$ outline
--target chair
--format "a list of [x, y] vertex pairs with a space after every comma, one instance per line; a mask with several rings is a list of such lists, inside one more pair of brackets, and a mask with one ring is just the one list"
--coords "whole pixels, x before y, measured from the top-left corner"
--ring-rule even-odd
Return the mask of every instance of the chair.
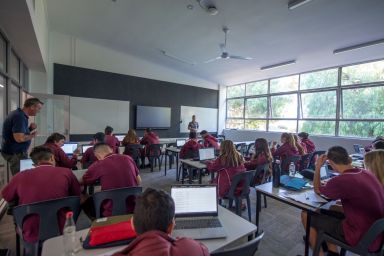
[[[175, 153], [171, 151], [165, 151], [164, 157], [167, 158], [168, 156], [169, 162], [169, 167], [171, 170], [172, 166], [175, 156], [176, 153]], [[166, 147], [177, 147], [176, 143], [170, 143], [166, 145], [168, 146]], [[165, 171], [165, 177], [166, 175], [166, 169]], [[165, 160], [166, 162], [166, 159]]]
[[282, 175], [284, 174], [288, 174], [289, 168], [290, 163], [293, 162], [295, 164], [295, 168], [297, 171], [300, 163], [301, 157], [302, 156], [289, 156], [291, 157], [286, 157], [281, 163], [281, 167]]
[[301, 171], [305, 169], [309, 169], [308, 168], [310, 164], [310, 161], [312, 157], [313, 153], [311, 153], [301, 156], [301, 161], [300, 159], [299, 167], [298, 171]]
[[[269, 173], [270, 163], [265, 163], [267, 164], [257, 166], [254, 177], [253, 178], [251, 181], [251, 187], [254, 187], [258, 185], [264, 184], [264, 183], [268, 182], [269, 178], [269, 177], [267, 178], [266, 174]], [[262, 173], [263, 173], [263, 176], [260, 183], [256, 183], [256, 181], [257, 177]], [[264, 205], [266, 209], [267, 207], [267, 202], [266, 195], [264, 195]]]
[[102, 204], [104, 200], [112, 200], [113, 204], [112, 211], [112, 216], [118, 215], [122, 215], [127, 214], [126, 199], [131, 196], [137, 196], [141, 194], [142, 192], [142, 187], [124, 187], [126, 188], [121, 188], [108, 190], [104, 190], [100, 192], [95, 193], [93, 196], [94, 203], [96, 215], [96, 219], [102, 217], [100, 209]]
[[315, 168], [315, 164], [316, 160], [318, 157], [319, 156], [326, 153], [326, 151], [316, 151], [312, 153], [312, 156], [309, 163], [308, 169], [310, 169], [314, 170]]
[[379, 251], [371, 253], [368, 250], [371, 243], [375, 240], [377, 236], [384, 234], [384, 218], [383, 218], [376, 221], [363, 236], [356, 246], [347, 245], [344, 241], [340, 241], [334, 238], [329, 234], [322, 231], [319, 232], [314, 250], [314, 256], [319, 255], [321, 245], [323, 241], [332, 243], [342, 248], [340, 255], [344, 256], [346, 253], [346, 251], [352, 252], [352, 253], [365, 256], [372, 255], [380, 255], [380, 256], [384, 255], [384, 244], [383, 240]]
[[255, 254], [264, 235], [264, 232], [260, 234], [254, 239], [244, 244], [224, 251], [211, 253], [211, 256], [240, 256], [238, 255], [245, 256], [252, 256]]
[[126, 146], [125, 147], [123, 154], [131, 156], [135, 162], [138, 167], [139, 167], [139, 160], [141, 155], [140, 151], [141, 147], [141, 145], [137, 144], [130, 144]]
[[245, 155], [247, 150], [247, 146], [246, 143], [238, 143], [240, 144], [236, 144], [236, 150], [242, 154], [244, 157]]
[[[12, 211], [17, 230], [21, 231], [24, 219], [29, 215], [34, 214], [39, 215], [40, 222], [39, 223], [39, 237], [38, 242], [34, 243], [27, 243], [23, 238], [25, 255], [39, 255], [39, 249], [44, 241], [50, 238], [61, 235], [61, 230], [59, 229], [58, 216], [58, 211], [62, 209], [70, 209], [73, 213], [73, 217], [75, 221], [76, 221], [80, 213], [80, 196], [71, 196], [62, 198], [38, 202], [29, 204], [21, 205], [14, 207]], [[18, 254], [19, 256], [20, 247], [19, 236], [16, 232], [16, 241]]]
[[159, 171], [161, 170], [162, 158], [162, 144], [151, 144], [148, 149], [148, 153], [147, 157], [148, 157], [151, 169], [151, 172], [153, 172], [154, 163], [156, 164], [157, 160], [159, 164]]
[[[249, 193], [250, 195], [250, 185], [252, 180], [255, 175], [255, 171], [248, 171], [241, 173], [237, 174], [232, 178], [231, 185], [229, 191], [224, 197], [225, 198], [229, 200], [229, 207], [231, 207], [234, 200], [235, 202], [236, 214], [240, 216], [241, 216], [241, 208], [240, 210], [242, 198], [245, 198], [247, 202], [248, 217], [250, 222], [251, 222], [251, 207]], [[241, 183], [242, 181], [243, 183], [242, 189], [240, 195], [236, 195], [237, 189], [237, 188]]]

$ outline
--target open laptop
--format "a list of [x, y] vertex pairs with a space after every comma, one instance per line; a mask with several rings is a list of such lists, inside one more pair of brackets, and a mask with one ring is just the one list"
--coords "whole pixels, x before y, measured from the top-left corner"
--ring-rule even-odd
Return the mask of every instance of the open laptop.
[[35, 168], [34, 164], [32, 160], [33, 159], [21, 159], [20, 162], [20, 172], [22, 172], [29, 169]]
[[215, 158], [215, 149], [213, 148], [201, 148], [203, 149], [199, 149], [199, 160], [201, 163], [205, 163], [209, 160], [211, 160]]
[[176, 146], [177, 148], [181, 148], [186, 142], [186, 139], [176, 139]]
[[173, 234], [174, 237], [189, 237], [195, 239], [209, 239], [226, 237], [226, 233], [220, 222], [218, 215], [217, 192], [217, 185], [175, 185], [171, 187], [171, 195], [175, 203], [175, 213], [176, 225]]
[[78, 145], [78, 143], [73, 142], [69, 142], [67, 143], [63, 143], [65, 144], [61, 147], [67, 156], [72, 156], [74, 151], [77, 149]]
[[89, 144], [85, 144], [81, 146], [82, 151], [81, 151], [83, 155], [85, 153], [87, 149], [93, 147], [93, 145]]

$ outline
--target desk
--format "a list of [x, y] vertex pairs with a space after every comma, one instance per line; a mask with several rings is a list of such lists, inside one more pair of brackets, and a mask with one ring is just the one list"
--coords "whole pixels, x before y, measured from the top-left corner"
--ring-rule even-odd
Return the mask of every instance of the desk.
[[[165, 148], [165, 155], [164, 153], [165, 159], [165, 163], [164, 165], [165, 177], [167, 173], [167, 161], [168, 157], [167, 153], [170, 152], [172, 152], [176, 157], [176, 181], [179, 181], [179, 172], [178, 174], [179, 166], [179, 154], [181, 150], [181, 149], [174, 147], [169, 147]], [[171, 164], [170, 162], [170, 166], [171, 168]]]
[[289, 198], [284, 197], [283, 195], [285, 192], [301, 194], [301, 193], [305, 193], [313, 189], [295, 192], [295, 191], [288, 190], [283, 187], [274, 188], [272, 185], [272, 181], [255, 187], [256, 191], [256, 226], [260, 225], [259, 224], [259, 216], [261, 209], [261, 195], [267, 196], [284, 203], [300, 209], [307, 212], [306, 234], [305, 247], [305, 256], [307, 256], [309, 252], [309, 230], [310, 226], [311, 214], [317, 211], [321, 207], [322, 203], [308, 202], [308, 204], [304, 204]]
[[[188, 169], [188, 173], [189, 171], [189, 169], [192, 168], [197, 169], [199, 174], [199, 184], [202, 184], [202, 170], [206, 169], [207, 168], [206, 164], [204, 164], [199, 161], [195, 161], [191, 159], [181, 159], [180, 162], [185, 164], [189, 167]], [[189, 183], [192, 183], [192, 173], [189, 173], [189, 178]], [[182, 171], [181, 175], [182, 183], [184, 183], [184, 175]]]
[[[249, 222], [226, 209], [218, 205], [218, 215], [221, 222], [227, 234], [227, 238], [199, 240], [207, 247], [210, 252], [218, 251], [230, 246], [244, 239], [256, 232], [257, 228], [255, 225]], [[62, 236], [58, 236], [47, 240], [43, 243], [42, 256], [62, 255], [63, 249], [63, 240]], [[108, 248], [100, 249], [86, 250], [82, 249], [76, 253], [76, 256], [83, 256], [90, 255], [101, 256], [101, 255], [105, 256], [110, 255], [114, 252], [119, 251], [127, 246], [117, 246]], [[89, 229], [85, 229], [75, 232], [78, 239], [82, 237], [84, 241]]]

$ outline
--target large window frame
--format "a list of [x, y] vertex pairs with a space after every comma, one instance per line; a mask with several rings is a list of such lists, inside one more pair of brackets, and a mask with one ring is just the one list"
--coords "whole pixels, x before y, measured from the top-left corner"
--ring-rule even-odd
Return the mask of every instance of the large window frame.
[[[236, 127], [229, 127], [227, 124], [234, 120], [240, 124], [242, 120], [242, 127], [246, 127], [246, 121], [265, 121], [266, 125], [265, 129], [257, 129], [261, 131], [276, 131], [270, 128], [271, 121], [296, 121], [296, 128], [294, 132], [299, 132], [300, 126], [300, 122], [307, 121], [323, 122], [334, 125], [334, 132], [331, 134], [319, 134], [317, 135], [333, 136], [354, 137], [356, 136], [340, 135], [340, 122], [382, 122], [384, 126], [384, 116], [381, 118], [343, 118], [343, 93], [349, 90], [379, 87], [384, 87], [384, 81], [365, 83], [345, 85], [342, 84], [342, 74], [343, 68], [367, 63], [371, 63], [384, 60], [380, 59], [372, 61], [350, 64], [348, 65], [317, 70], [297, 74], [289, 75], [282, 77], [277, 77], [245, 83], [244, 91], [247, 92], [247, 85], [262, 82], [267, 82], [268, 86], [267, 94], [250, 95], [248, 96], [244, 93], [245, 96], [237, 97], [227, 97], [227, 100], [237, 99], [238, 100], [243, 100], [244, 107], [243, 116], [235, 118], [228, 117], [228, 108], [226, 109], [226, 128], [238, 128]], [[303, 102], [302, 98], [303, 94], [314, 93], [320, 93], [323, 92], [331, 92], [336, 94], [336, 107], [334, 116], [330, 117], [304, 117], [303, 110]], [[273, 97], [290, 95], [295, 93], [297, 96], [297, 118], [280, 118], [272, 117], [271, 100]], [[333, 70], [337, 69], [337, 85], [334, 80], [331, 86], [324, 86], [317, 88], [301, 89], [301, 85], [300, 81], [302, 75], [320, 71]], [[267, 112], [265, 118], [247, 118], [245, 114], [246, 102], [249, 100], [258, 98], [267, 98]], [[287, 77], [291, 77], [298, 74], [298, 89], [294, 91], [275, 92], [271, 94], [271, 80]], [[233, 86], [239, 86], [237, 85], [231, 85], [226, 88], [227, 92]], [[332, 110], [334, 106], [332, 103]]]

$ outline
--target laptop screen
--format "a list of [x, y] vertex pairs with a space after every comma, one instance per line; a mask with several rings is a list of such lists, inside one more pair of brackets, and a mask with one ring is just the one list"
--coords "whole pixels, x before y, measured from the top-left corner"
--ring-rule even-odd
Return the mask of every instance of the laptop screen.
[[66, 154], [71, 154], [69, 155], [73, 154], [73, 152], [77, 149], [78, 145], [77, 143], [63, 143], [65, 144], [61, 147], [65, 153]]
[[176, 216], [217, 216], [217, 189], [215, 185], [193, 185], [185, 186], [182, 185], [178, 186], [173, 186], [171, 189], [171, 195], [175, 203], [175, 212]]
[[214, 148], [202, 148], [204, 149], [199, 149], [199, 160], [207, 160], [214, 159], [215, 157], [215, 153]]
[[178, 147], [182, 147], [186, 142], [186, 140], [184, 139], [177, 139], [176, 142], [176, 146]]
[[84, 154], [87, 149], [91, 147], [93, 147], [93, 145], [82, 145], [82, 153]]
[[116, 138], [121, 142], [124, 140], [125, 136], [126, 135], [115, 135]]
[[328, 170], [327, 172], [328, 167], [327, 165], [323, 165], [320, 169], [320, 179], [324, 179], [328, 178]]
[[35, 165], [34, 167], [32, 159], [24, 159], [20, 160], [20, 172], [25, 171], [25, 170], [35, 168]]

